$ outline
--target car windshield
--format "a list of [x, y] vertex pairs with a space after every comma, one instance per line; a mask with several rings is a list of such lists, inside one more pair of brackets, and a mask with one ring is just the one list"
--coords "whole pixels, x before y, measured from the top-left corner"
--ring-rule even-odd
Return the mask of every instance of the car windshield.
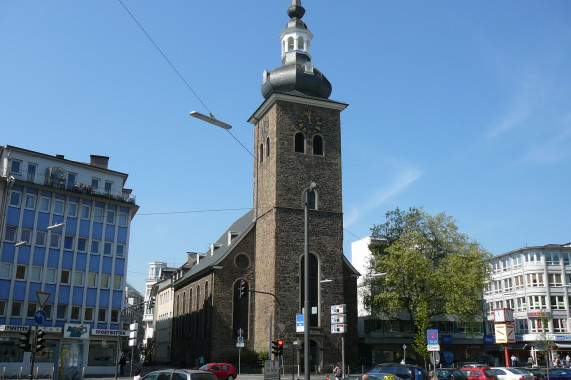
[[483, 370], [483, 371], [485, 375], [485, 376], [490, 377], [495, 377], [496, 375], [496, 374], [493, 370], [489, 369], [485, 369], [487, 370]]
[[208, 370], [209, 366], [210, 365], [204, 365], [198, 369], [202, 370]]
[[514, 373], [517, 374], [527, 374], [531, 373], [529, 371], [517, 368], [510, 368], [509, 370]]

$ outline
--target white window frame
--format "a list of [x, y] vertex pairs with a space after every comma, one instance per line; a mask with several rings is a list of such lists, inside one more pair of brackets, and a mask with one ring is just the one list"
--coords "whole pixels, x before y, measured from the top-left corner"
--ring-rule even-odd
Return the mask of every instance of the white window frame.
[[[60, 284], [66, 285], [70, 285], [71, 283], [71, 271], [67, 269], [61, 269], [60, 272]], [[67, 275], [67, 279], [64, 279], [64, 275]]]
[[[53, 203], [53, 214], [56, 215], [64, 215], [65, 207], [65, 203], [63, 200], [59, 199], [55, 199]], [[61, 205], [61, 211], [59, 210], [58, 209], [58, 205]]]
[[[88, 239], [84, 237], [78, 237], [77, 252], [84, 253], [86, 253], [88, 249]], [[83, 241], [84, 243], [83, 249], [82, 247], [81, 249], [80, 241]]]
[[[126, 248], [126, 245], [122, 243], [117, 243], [116, 246], [116, 256], [119, 257], [124, 257]], [[120, 248], [119, 250], [120, 246], [122, 251], [120, 252], [119, 253]]]
[[[19, 175], [21, 175], [23, 161], [18, 159], [10, 159], [10, 174]], [[17, 171], [14, 170], [14, 164], [16, 163], [18, 164]]]
[[[34, 163], [28, 162], [27, 165], [27, 171], [26, 173], [27, 181], [35, 183], [35, 177], [36, 179], [38, 165]], [[29, 170], [32, 168], [34, 168], [34, 170]], [[33, 171], [33, 174], [30, 173]]]
[[35, 246], [40, 247], [44, 247], [46, 246], [47, 238], [47, 233], [44, 231], [36, 231], [36, 236], [35, 234], [34, 240]]
[[[12, 301], [11, 309], [10, 313], [10, 317], [21, 317], [22, 315], [22, 310], [23, 306], [22, 302], [18, 301]], [[14, 306], [18, 305], [18, 312], [16, 313], [15, 311], [16, 307]]]
[[12, 264], [7, 262], [0, 262], [0, 279], [4, 279], [7, 280], [11, 279]]
[[27, 193], [26, 192], [25, 197], [24, 208], [30, 210], [35, 210], [36, 206], [36, 200], [37, 198], [35, 194]]
[[46, 273], [46, 277], [45, 282], [49, 284], [55, 284], [57, 280], [57, 270], [54, 268], [48, 267]]
[[[64, 238], [64, 249], [67, 250], [74, 250], [75, 246], [75, 236], [73, 235], [65, 235]], [[68, 238], [69, 239], [71, 239], [71, 247], [68, 248], [67, 245]]]
[[113, 189], [113, 181], [104, 180], [104, 191], [107, 193], [111, 193]]
[[61, 234], [59, 233], [52, 232], [50, 236], [49, 248], [52, 249], [60, 249], [61, 245]]
[[88, 272], [87, 282], [87, 286], [90, 287], [97, 287], [97, 273], [93, 272]]
[[110, 256], [113, 254], [113, 242], [104, 241], [103, 248], [103, 255]]
[[28, 228], [22, 228], [20, 232], [20, 241], [24, 241], [28, 243], [30, 245], [32, 245], [33, 241], [33, 230]]
[[94, 207], [93, 214], [94, 215], [93, 218], [94, 222], [102, 223], [103, 222], [104, 214], [104, 209], [99, 207]]
[[77, 202], [68, 202], [67, 212], [67, 216], [70, 217], [77, 217], [78, 210], [78, 206], [79, 206]]
[[4, 241], [12, 243], [16, 242], [18, 233], [18, 228], [17, 226], [5, 225]]
[[41, 282], [42, 280], [42, 275], [43, 267], [41, 266], [36, 266], [32, 265], [30, 271], [30, 281], [35, 282]]
[[95, 191], [99, 191], [100, 187], [101, 178], [92, 177], [91, 185], [93, 190]]
[[116, 290], [120, 290], [122, 285], [122, 276], [115, 275], [113, 281], [113, 289]]
[[[66, 320], [67, 318], [68, 309], [67, 304], [58, 304], [56, 308], [56, 320]], [[63, 316], [61, 316], [60, 310], [62, 310], [64, 311]]]
[[116, 214], [114, 210], [107, 210], [105, 215], [106, 223], [106, 224], [113, 225], [115, 224], [115, 216]]
[[86, 322], [90, 322], [93, 321], [94, 313], [94, 308], [92, 307], [85, 307], [84, 312], [84, 319]]
[[[91, 241], [89, 253], [94, 254], [99, 254], [100, 252], [101, 245], [101, 241], [97, 239], [92, 239]], [[94, 250], [95, 245], [96, 245], [96, 249]]]
[[100, 288], [103, 289], [109, 289], [110, 285], [110, 275], [108, 274], [102, 273], [100, 277]]
[[[22, 196], [22, 192], [14, 190], [12, 190], [11, 192], [10, 190], [9, 206], [15, 207], [19, 207], [21, 206]], [[17, 197], [17, 202], [14, 202], [14, 197]]]
[[[107, 320], [107, 308], [102, 308], [100, 307], [98, 311], [98, 315], [97, 322], [106, 322]], [[103, 319], [101, 319], [101, 316], [103, 316]]]
[[39, 211], [48, 213], [50, 212], [51, 198], [42, 196], [40, 196], [39, 207]]
[[118, 226], [121, 227], [127, 227], [128, 225], [128, 219], [129, 217], [127, 213], [122, 213], [120, 212], [118, 216]]
[[[91, 207], [90, 205], [82, 204], [80, 210], [80, 218], [83, 219], [90, 219], [91, 211]], [[84, 210], [87, 210], [87, 216], [85, 216], [85, 214]]]
[[[26, 264], [16, 264], [15, 279], [16, 280], [27, 280], [28, 269]], [[23, 273], [20, 271], [23, 270]]]
[[75, 321], [80, 321], [81, 319], [81, 306], [72, 305], [70, 317], [70, 320]]
[[75, 271], [74, 276], [74, 280], [73, 282], [75, 286], [83, 286], [84, 284], [85, 276], [85, 272], [83, 271]]

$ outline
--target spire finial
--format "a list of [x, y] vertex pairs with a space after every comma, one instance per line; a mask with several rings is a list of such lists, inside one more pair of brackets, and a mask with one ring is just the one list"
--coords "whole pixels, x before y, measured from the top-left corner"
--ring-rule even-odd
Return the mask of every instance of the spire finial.
[[293, 19], [294, 18], [296, 18], [301, 19], [305, 13], [305, 10], [301, 4], [301, 0], [292, 0], [290, 7], [288, 7], [287, 12], [288, 16]]

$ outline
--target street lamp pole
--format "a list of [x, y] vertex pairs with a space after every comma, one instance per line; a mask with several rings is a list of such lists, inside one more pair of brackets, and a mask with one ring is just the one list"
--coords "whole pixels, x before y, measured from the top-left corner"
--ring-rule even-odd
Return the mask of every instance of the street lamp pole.
[[310, 186], [304, 190], [303, 195], [305, 225], [305, 229], [304, 233], [305, 239], [304, 243], [305, 247], [304, 254], [304, 380], [310, 380], [309, 364], [310, 350], [310, 328], [309, 283], [309, 203], [309, 193], [313, 191], [316, 186], [315, 182], [311, 182]]

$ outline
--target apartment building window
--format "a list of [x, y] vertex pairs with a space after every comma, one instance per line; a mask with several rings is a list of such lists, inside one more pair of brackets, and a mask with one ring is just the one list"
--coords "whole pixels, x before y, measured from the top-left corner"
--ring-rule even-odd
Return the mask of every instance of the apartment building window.
[[531, 273], [526, 275], [527, 285], [529, 287], [543, 287], [544, 283], [543, 274], [539, 273]]
[[545, 296], [542, 296], [536, 295], [534, 296], [528, 296], [529, 305], [529, 309], [541, 309], [546, 308], [546, 300]]
[[517, 321], [516, 319], [518, 333], [522, 334], [527, 333], [529, 332], [528, 321], [527, 319], [518, 319]]
[[82, 205], [81, 208], [81, 214], [80, 214], [82, 219], [88, 219], [90, 218], [90, 214], [91, 208], [89, 205]]
[[93, 321], [93, 317], [94, 309], [93, 307], [86, 307], [84, 311], [84, 320], [87, 321]]
[[14, 159], [11, 159], [10, 162], [10, 174], [19, 175], [20, 175], [21, 171], [22, 161]]
[[26, 280], [27, 266], [25, 265], [18, 264], [16, 267], [16, 274], [15, 278], [18, 280]]
[[74, 202], [69, 202], [68, 205], [68, 209], [67, 216], [70, 217], [75, 217], [77, 216], [78, 204]]
[[6, 301], [4, 300], [0, 300], [0, 317], [4, 317], [6, 314]]
[[77, 182], [77, 173], [69, 172], [68, 171], [67, 182], [67, 189], [69, 190], [73, 189], [75, 185]]
[[30, 276], [30, 281], [37, 282], [41, 282], [42, 277], [42, 273], [43, 267], [39, 266], [33, 266], [31, 267]]
[[101, 208], [96, 208], [98, 207], [94, 208], [94, 221], [97, 222], [102, 222], [103, 220], [103, 209]]
[[565, 252], [561, 253], [561, 258], [563, 259], [564, 263], [564, 265], [569, 265], [570, 263], [570, 257], [568, 252]]
[[514, 299], [508, 299], [506, 300], [505, 301], [505, 307], [511, 309], [515, 309], [515, 304]]
[[60, 284], [70, 284], [70, 270], [64, 270], [66, 269], [60, 271]]
[[45, 247], [46, 243], [46, 236], [47, 236], [45, 231], [36, 231], [36, 234], [35, 245], [39, 247]]
[[124, 244], [118, 243], [117, 242], [116, 249], [116, 256], [118, 257], [122, 257], [124, 256], [125, 246]]
[[14, 242], [16, 241], [17, 231], [17, 227], [13, 226], [6, 226], [5, 229], [5, 234], [4, 241], [9, 242]]
[[59, 199], [56, 199], [54, 202], [54, 208], [53, 213], [57, 215], [63, 215], [64, 209], [64, 201]]
[[11, 277], [11, 273], [12, 265], [11, 263], [1, 262], [0, 263], [0, 279], [10, 279]]
[[11, 317], [20, 317], [22, 312], [22, 303], [18, 301], [14, 301], [12, 302]]
[[73, 250], [74, 248], [74, 241], [75, 237], [71, 235], [67, 235], [64, 239], [64, 249], [69, 250]]
[[110, 278], [109, 274], [101, 274], [100, 279], [100, 287], [104, 289], [108, 289], [110, 284], [109, 285]]
[[111, 318], [110, 322], [113, 323], [118, 323], [119, 321], [119, 309], [111, 309]]
[[494, 303], [495, 309], [500, 309], [504, 308], [504, 304], [503, 301], [497, 301]]
[[107, 319], [107, 309], [105, 308], [99, 308], [98, 317], [98, 322], [105, 322]]
[[566, 332], [566, 327], [565, 329], [566, 324], [566, 320], [564, 319], [553, 319], [553, 324], [554, 332]]
[[548, 324], [546, 323], [544, 324], [541, 319], [532, 319], [531, 321], [530, 319], [531, 325], [531, 332], [535, 333], [540, 332], [547, 332], [548, 330]]
[[95, 254], [99, 254], [100, 244], [100, 242], [101, 241], [93, 239], [91, 243], [91, 248], [90, 253]]
[[502, 267], [503, 271], [507, 271], [511, 269], [511, 263], [510, 258], [504, 258], [506, 259], [502, 259]]
[[80, 306], [72, 306], [71, 313], [71, 320], [75, 321], [79, 321], [81, 308]]
[[114, 290], [118, 290], [121, 289], [122, 277], [120, 276], [114, 276], [113, 288]]
[[84, 277], [85, 273], [82, 271], [76, 271], [74, 275], [74, 285], [79, 286], [83, 286], [84, 284]]
[[561, 286], [562, 284], [562, 279], [561, 274], [548, 274], [548, 282], [550, 286]]
[[528, 252], [526, 256], [525, 257], [526, 259], [525, 264], [528, 265], [540, 265], [541, 263], [541, 254], [538, 252]]
[[520, 311], [526, 311], [527, 309], [526, 297], [519, 297], [516, 299], [517, 303], [517, 310]]
[[115, 211], [111, 210], [107, 210], [106, 217], [106, 224], [111, 224], [111, 225], [115, 224]]
[[512, 258], [513, 260], [513, 267], [514, 269], [519, 268], [522, 266], [522, 259], [521, 255], [517, 255]]
[[21, 232], [21, 236], [20, 240], [23, 241], [27, 242], [29, 244], [33, 243], [32, 242], [32, 230], [27, 228], [22, 228]]
[[61, 234], [52, 232], [51, 234], [50, 241], [50, 248], [57, 249], [61, 248], [60, 247]]
[[501, 269], [500, 264], [501, 263], [497, 260], [492, 263], [492, 268], [494, 273], [498, 273]]
[[29, 163], [28, 162], [27, 169], [27, 180], [30, 182], [35, 182], [35, 178], [37, 170], [37, 164]]
[[557, 252], [547, 252], [543, 255], [545, 256], [546, 264], [549, 265], [558, 265], [560, 264], [560, 260], [559, 253]]
[[551, 305], [551, 309], [553, 310], [556, 309], [563, 310], [567, 309], [565, 307], [564, 296], [551, 296], [550, 299]]
[[99, 190], [100, 180], [99, 178], [92, 178], [92, 189], [96, 191]]
[[111, 181], [105, 181], [104, 185], [104, 189], [106, 193], [111, 193], [113, 186], [113, 182]]
[[87, 238], [78, 237], [78, 244], [77, 251], [82, 253], [86, 252], [87, 242]]
[[502, 285], [501, 280], [497, 280], [496, 282], [495, 280], [494, 289], [495, 287], [494, 292], [496, 293], [500, 293], [502, 290]]
[[504, 279], [504, 287], [505, 291], [511, 291], [512, 289], [512, 279], [510, 278], [506, 278], [508, 279]]
[[111, 242], [104, 242], [104, 247], [103, 254], [106, 255], [111, 255], [112, 253], [112, 249], [113, 243]]
[[88, 277], [87, 286], [90, 287], [96, 287], [97, 285], [97, 273], [90, 272], [88, 273]]
[[64, 320], [66, 319], [67, 311], [67, 304], [58, 304], [57, 307], [57, 312], [56, 316], [58, 320]]
[[490, 302], [486, 304], [487, 308], [487, 312], [488, 314], [492, 314], [493, 312], [493, 303]]
[[50, 211], [50, 209], [51, 199], [46, 197], [40, 197], [39, 207], [39, 211], [49, 213]]
[[29, 302], [27, 305], [27, 309], [26, 316], [28, 318], [34, 318], [34, 316], [36, 312], [37, 304], [33, 302]]
[[126, 213], [119, 213], [118, 218], [118, 225], [121, 227], [127, 227], [128, 219], [128, 214]]
[[54, 268], [47, 268], [46, 275], [46, 283], [50, 283], [51, 284], [56, 283], [56, 269]]
[[21, 203], [21, 199], [22, 195], [21, 192], [17, 191], [11, 191], [10, 193], [10, 197], [9, 204], [10, 206], [19, 207], [20, 207]]
[[28, 209], [34, 210], [36, 206], [36, 195], [34, 194], [26, 194], [25, 199], [25, 208]]

